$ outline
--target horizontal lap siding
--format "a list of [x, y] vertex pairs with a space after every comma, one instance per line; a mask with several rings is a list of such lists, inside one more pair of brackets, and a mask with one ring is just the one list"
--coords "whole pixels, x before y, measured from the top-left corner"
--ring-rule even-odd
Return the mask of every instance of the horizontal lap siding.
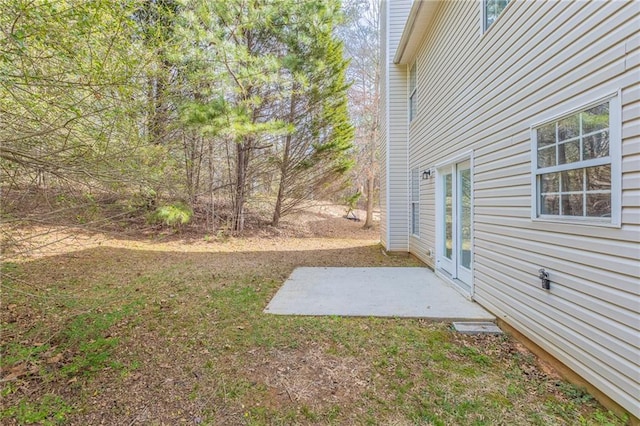
[[[384, 174], [386, 191], [386, 204], [382, 206], [386, 211], [386, 239], [384, 243], [387, 250], [394, 251], [408, 251], [408, 202], [407, 135], [407, 82], [406, 67], [393, 64], [394, 51], [389, 51], [384, 60], [386, 70], [385, 81], [389, 95], [384, 98], [387, 103], [384, 108], [386, 114], [383, 131], [386, 137], [385, 152], [386, 161]], [[387, 19], [384, 20], [387, 27], [387, 38], [388, 46], [394, 49], [399, 43], [411, 6], [411, 0], [395, 1], [389, 4], [382, 3], [383, 10], [386, 6]]]
[[[474, 224], [474, 298], [637, 416], [639, 415], [640, 359], [640, 206], [640, 43], [637, 31], [638, 4], [619, 2], [523, 2], [513, 0], [486, 34], [480, 35], [480, 2], [448, 2], [439, 6], [417, 56], [419, 113], [410, 130], [410, 167], [428, 168], [473, 148]], [[531, 156], [530, 126], [619, 89], [621, 93], [622, 115], [622, 224], [620, 228], [531, 221]], [[421, 239], [412, 239], [412, 251], [429, 263], [428, 250], [435, 248], [435, 178], [421, 183]], [[548, 292], [541, 290], [537, 272], [544, 266], [552, 276], [552, 289]]]
[[[473, 20], [474, 11], [462, 2], [453, 2], [449, 4], [440, 4], [435, 11], [436, 16], [431, 22], [419, 55], [416, 59], [417, 81], [417, 114], [410, 126], [409, 141], [409, 166], [420, 170], [433, 169], [435, 164], [443, 158], [440, 148], [447, 150], [445, 155], [451, 155], [461, 147], [450, 144], [433, 144], [439, 136], [432, 131], [437, 129], [447, 115], [432, 116], [430, 112], [444, 108], [447, 103], [447, 94], [465, 90], [467, 85], [464, 79], [456, 78], [456, 71], [466, 59], [461, 53], [467, 48], [464, 37], [471, 38], [474, 31], [471, 27], [463, 29], [463, 37], [453, 31], [441, 33], [444, 38], [441, 42], [431, 44], [430, 35], [446, 24], [450, 28], [461, 28], [463, 23]], [[411, 238], [411, 252], [431, 267], [435, 266], [436, 239], [435, 220], [436, 213], [435, 198], [435, 179], [433, 175], [428, 179], [420, 181], [420, 236]], [[428, 49], [434, 49], [434, 57], [445, 58], [444, 62], [425, 61], [424, 51]], [[452, 52], [460, 52], [454, 56]]]

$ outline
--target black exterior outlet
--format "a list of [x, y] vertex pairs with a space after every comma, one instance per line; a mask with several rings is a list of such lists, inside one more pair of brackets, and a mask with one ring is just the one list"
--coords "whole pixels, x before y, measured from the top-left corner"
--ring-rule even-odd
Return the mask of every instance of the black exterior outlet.
[[550, 284], [549, 273], [543, 268], [539, 270], [539, 276], [537, 276], [541, 279], [542, 287], [543, 289], [548, 290], [550, 289]]

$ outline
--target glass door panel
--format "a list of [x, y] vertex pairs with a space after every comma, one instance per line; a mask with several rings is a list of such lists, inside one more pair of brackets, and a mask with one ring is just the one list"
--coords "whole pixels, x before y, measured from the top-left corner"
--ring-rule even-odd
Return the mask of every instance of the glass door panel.
[[438, 169], [441, 183], [438, 201], [439, 205], [438, 209], [440, 216], [438, 238], [440, 238], [437, 262], [438, 268], [448, 273], [458, 286], [467, 293], [471, 293], [472, 271], [472, 176], [469, 161], [459, 163], [449, 165]]
[[454, 180], [456, 176], [453, 167], [449, 166], [439, 170], [440, 176], [441, 177], [438, 203], [439, 221], [439, 233], [437, 267], [442, 270], [453, 276], [455, 272], [455, 215]]
[[[471, 282], [471, 262], [472, 252], [471, 229], [472, 224], [471, 217], [471, 174], [469, 161], [457, 165], [457, 183], [456, 194], [458, 209], [456, 235], [457, 233], [457, 278], [468, 286]], [[465, 289], [470, 291], [470, 288]]]
[[453, 247], [453, 202], [452, 191], [453, 193], [452, 184], [452, 172], [443, 176], [444, 196], [444, 204], [445, 208], [444, 217], [445, 234], [443, 251], [446, 258], [452, 261]]

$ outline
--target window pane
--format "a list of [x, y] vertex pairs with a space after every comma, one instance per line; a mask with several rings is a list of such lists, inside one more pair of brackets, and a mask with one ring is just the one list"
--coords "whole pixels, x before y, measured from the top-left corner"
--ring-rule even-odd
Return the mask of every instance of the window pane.
[[497, 13], [496, 1], [494, 0], [485, 0], [485, 16], [486, 20], [485, 24], [485, 28], [488, 28], [495, 20], [498, 14]]
[[445, 258], [452, 259], [453, 236], [452, 231], [452, 222], [453, 218], [452, 203], [452, 174], [449, 173], [443, 176], [443, 181], [445, 197], [445, 229], [444, 250]]
[[485, 18], [485, 29], [489, 28], [491, 26], [495, 19], [494, 17], [487, 14]]
[[559, 173], [549, 173], [547, 174], [542, 174], [540, 178], [541, 182], [541, 188], [542, 186], [541, 192], [544, 193], [555, 192], [559, 192]]
[[419, 205], [417, 202], [413, 202], [415, 203], [412, 203], [412, 234], [417, 235], [419, 234]]
[[547, 215], [559, 215], [559, 202], [558, 204], [559, 196], [557, 195], [541, 195], [540, 214]]
[[565, 194], [561, 194], [562, 206], [562, 210], [561, 214], [568, 216], [583, 216], [583, 194], [571, 194], [569, 195]]
[[607, 190], [611, 189], [611, 165], [603, 165], [605, 166], [591, 167], [586, 169], [587, 191]]
[[561, 192], [575, 192], [577, 191], [582, 192], [583, 190], [584, 174], [584, 169], [577, 169], [561, 172], [562, 187]]
[[609, 155], [609, 134], [608, 130], [585, 137], [583, 140], [583, 159], [586, 160], [596, 158], [605, 157]]
[[578, 137], [580, 130], [579, 115], [575, 115], [573, 116], [567, 117], [559, 121], [558, 122], [558, 140], [562, 141]]
[[[610, 100], [601, 104], [535, 128], [538, 170], [537, 189], [539, 196], [538, 214], [543, 215], [577, 216], [588, 217], [611, 217], [612, 183], [612, 168], [609, 160], [611, 140], [610, 123]], [[609, 164], [592, 167], [584, 167], [585, 163], [598, 159]], [[558, 166], [572, 169], [554, 173], [539, 173]]]
[[555, 132], [556, 128], [555, 123], [551, 123], [541, 127], [536, 130], [537, 134], [537, 144], [538, 148], [550, 145], [555, 144], [556, 140], [556, 136]]
[[587, 194], [587, 216], [594, 217], [611, 217], [611, 198], [610, 194]]
[[506, 6], [510, 0], [485, 0], [485, 29], [489, 27], [497, 18]]
[[590, 108], [582, 113], [582, 118], [583, 134], [585, 134], [604, 129], [608, 129], [609, 125], [609, 102], [607, 102], [598, 106]]
[[558, 145], [558, 164], [567, 164], [576, 162], [580, 161], [580, 157], [579, 140], [568, 142]]
[[459, 171], [460, 187], [460, 193], [459, 197], [460, 207], [460, 243], [459, 252], [460, 264], [465, 268], [470, 269], [471, 255], [471, 180], [470, 169], [464, 169]]
[[543, 168], [557, 165], [556, 164], [556, 149], [555, 145], [552, 145], [538, 150], [538, 168]]

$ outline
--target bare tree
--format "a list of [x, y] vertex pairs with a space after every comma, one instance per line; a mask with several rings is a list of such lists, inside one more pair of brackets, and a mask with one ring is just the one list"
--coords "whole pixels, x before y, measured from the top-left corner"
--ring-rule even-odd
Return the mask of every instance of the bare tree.
[[348, 71], [349, 80], [352, 84], [349, 94], [349, 104], [350, 112], [356, 131], [355, 144], [358, 150], [357, 166], [354, 170], [354, 179], [358, 188], [363, 188], [366, 196], [366, 209], [367, 213], [364, 228], [370, 228], [373, 224], [373, 213], [376, 197], [379, 187], [378, 177], [379, 173], [377, 150], [379, 125], [378, 121], [379, 87], [379, 41], [378, 37], [379, 23], [379, 2], [375, 0], [347, 0], [344, 5], [347, 21], [341, 29], [340, 33], [345, 43], [346, 53], [351, 62]]

